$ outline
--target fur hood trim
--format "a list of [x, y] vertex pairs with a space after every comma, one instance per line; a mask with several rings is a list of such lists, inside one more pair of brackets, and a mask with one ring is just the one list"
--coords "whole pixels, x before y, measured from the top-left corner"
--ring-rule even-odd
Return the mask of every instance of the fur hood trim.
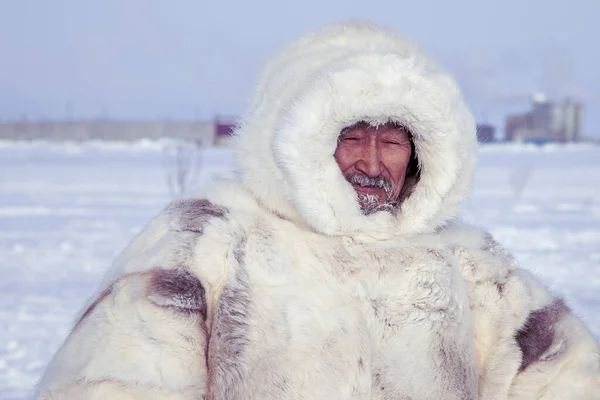
[[[239, 172], [242, 182], [265, 207], [285, 218], [308, 225], [318, 232], [330, 235], [364, 235], [380, 239], [392, 236], [431, 232], [444, 225], [457, 214], [458, 208], [468, 193], [476, 157], [476, 134], [474, 121], [453, 79], [442, 71], [412, 44], [396, 33], [369, 23], [353, 22], [326, 27], [296, 41], [267, 64], [250, 110], [237, 131], [235, 142]], [[412, 134], [420, 168], [420, 180], [397, 214], [381, 212], [366, 216], [361, 211], [354, 190], [344, 178], [333, 156], [341, 129], [360, 121], [378, 124], [393, 121], [405, 126]]]

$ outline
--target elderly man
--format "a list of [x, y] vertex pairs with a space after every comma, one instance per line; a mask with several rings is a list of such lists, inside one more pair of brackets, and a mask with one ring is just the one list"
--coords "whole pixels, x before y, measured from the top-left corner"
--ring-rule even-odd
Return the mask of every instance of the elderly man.
[[600, 355], [597, 342], [563, 302], [548, 292], [484, 231], [458, 223], [456, 213], [468, 192], [476, 156], [475, 125], [454, 81], [404, 39], [393, 32], [363, 22], [330, 26], [297, 40], [267, 65], [251, 109], [236, 135], [238, 174], [233, 180], [219, 182], [206, 198], [187, 199], [170, 204], [121, 254], [56, 355], [39, 386], [38, 396], [47, 399], [590, 399], [599, 399]]

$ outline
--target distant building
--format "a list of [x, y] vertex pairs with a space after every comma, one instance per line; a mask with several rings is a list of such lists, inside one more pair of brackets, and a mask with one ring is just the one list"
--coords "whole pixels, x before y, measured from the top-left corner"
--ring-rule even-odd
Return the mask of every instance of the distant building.
[[548, 102], [545, 97], [540, 95], [532, 96], [532, 108], [528, 113], [509, 115], [505, 117], [505, 138], [509, 141], [521, 141], [538, 143], [555, 142], [574, 142], [580, 140], [583, 117], [583, 109], [581, 103], [567, 99], [561, 102]]
[[509, 141], [513, 141], [519, 138], [527, 135], [527, 131], [529, 130], [531, 125], [530, 118], [528, 114], [523, 114], [519, 115], [510, 115], [506, 116], [505, 121], [505, 140]]
[[215, 134], [213, 142], [214, 145], [219, 146], [225, 145], [229, 144], [233, 134], [237, 126], [237, 118], [232, 117], [226, 118], [221, 117], [217, 117], [214, 121], [214, 128]]
[[164, 138], [173, 138], [196, 142], [201, 145], [205, 146], [226, 144], [236, 125], [234, 117], [226, 120], [222, 118], [216, 118], [211, 121], [126, 121], [105, 119], [89, 120], [53, 120], [33, 121], [29, 120], [13, 121], [0, 121], [0, 140], [26, 140], [71, 141], [103, 140], [110, 141], [133, 141], [143, 139], [154, 140]]
[[489, 124], [480, 124], [478, 125], [477, 126], [477, 138], [480, 143], [490, 143], [495, 141], [495, 128], [493, 125]]
[[580, 104], [569, 99], [561, 104], [563, 106], [555, 111], [561, 113], [559, 117], [556, 118], [563, 122], [562, 123], [562, 127], [565, 141], [578, 141], [582, 139], [583, 110], [583, 106]]

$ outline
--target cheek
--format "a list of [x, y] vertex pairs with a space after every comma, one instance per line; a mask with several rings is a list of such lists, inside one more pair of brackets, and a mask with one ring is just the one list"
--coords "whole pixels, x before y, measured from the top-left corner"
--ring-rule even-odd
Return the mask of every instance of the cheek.
[[353, 153], [351, 150], [341, 146], [339, 146], [334, 153], [334, 157], [338, 165], [342, 171], [344, 171], [354, 164], [353, 159]]
[[410, 152], [402, 152], [402, 154], [398, 154], [398, 151], [389, 155], [386, 159], [385, 165], [388, 172], [392, 180], [394, 185], [400, 184], [403, 182], [406, 172], [410, 158]]

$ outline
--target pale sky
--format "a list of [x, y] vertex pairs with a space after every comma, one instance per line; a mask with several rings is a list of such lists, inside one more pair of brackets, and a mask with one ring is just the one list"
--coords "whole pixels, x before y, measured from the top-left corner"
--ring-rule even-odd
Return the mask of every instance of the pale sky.
[[585, 135], [600, 136], [600, 0], [398, 0], [382, 1], [306, 0], [291, 2], [280, 0], [229, 1], [225, 0], [0, 0], [0, 119], [39, 118], [89, 118], [103, 115], [125, 119], [207, 119], [216, 114], [235, 115], [244, 111], [263, 63], [280, 48], [306, 31], [331, 22], [360, 18], [376, 21], [397, 29], [414, 40], [457, 77], [476, 116], [500, 125], [504, 111], [527, 110], [527, 95], [533, 91], [543, 91], [551, 98], [570, 96], [585, 101]]

